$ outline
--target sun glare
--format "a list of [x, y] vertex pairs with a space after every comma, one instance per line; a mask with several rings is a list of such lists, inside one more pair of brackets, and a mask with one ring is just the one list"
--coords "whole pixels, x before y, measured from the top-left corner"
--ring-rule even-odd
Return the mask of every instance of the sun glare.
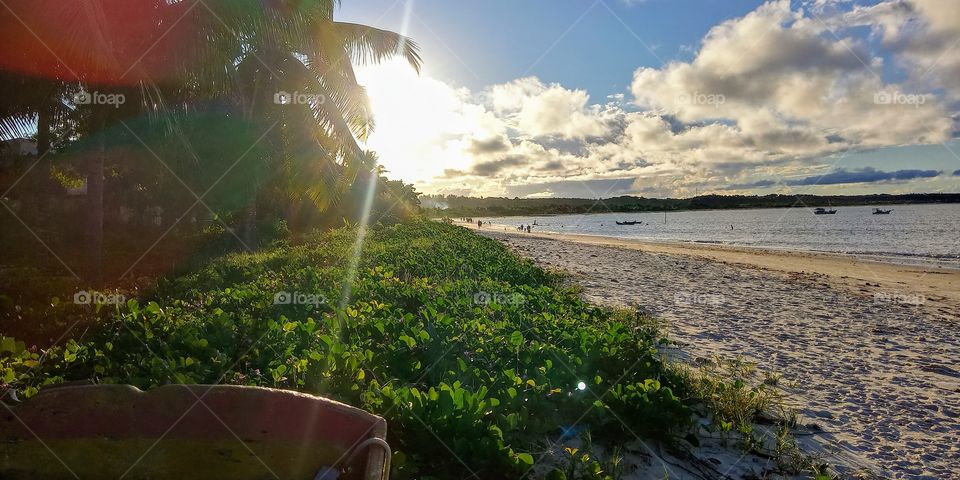
[[409, 182], [422, 182], [443, 174], [444, 169], [465, 167], [471, 161], [464, 153], [459, 138], [471, 130], [471, 116], [463, 111], [461, 96], [465, 94], [430, 76], [426, 70], [419, 75], [403, 60], [394, 60], [375, 66], [357, 68], [358, 81], [367, 88], [377, 127], [366, 143], [367, 148], [377, 151], [382, 165], [390, 172], [391, 176]]

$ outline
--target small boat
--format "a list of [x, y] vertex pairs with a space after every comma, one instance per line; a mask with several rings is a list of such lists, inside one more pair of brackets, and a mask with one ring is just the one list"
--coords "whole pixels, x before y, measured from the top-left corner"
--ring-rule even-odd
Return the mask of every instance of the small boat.
[[885, 210], [879, 208], [875, 208], [873, 212], [874, 215], [884, 215], [889, 214], [893, 211], [891, 210], [893, 209]]
[[[118, 478], [128, 475], [137, 478], [168, 479], [199, 478], [263, 479], [265, 469], [277, 478], [330, 479], [351, 468], [353, 479], [382, 480], [389, 478], [392, 449], [386, 442], [387, 424], [383, 418], [333, 400], [292, 391], [227, 385], [164, 385], [144, 392], [130, 385], [98, 385], [70, 385], [47, 387], [21, 404], [9, 406], [0, 421], [0, 478]], [[61, 461], [37, 461], [50, 453], [46, 442], [56, 446], [56, 458]]]
[[616, 224], [619, 225], [635, 225], [642, 224], [642, 222], [638, 221], [626, 221], [624, 222], [616, 221]]
[[815, 216], [816, 215], [829, 215], [836, 214], [838, 210], [834, 209], [829, 209], [829, 210], [822, 207], [817, 207], [814, 211]]

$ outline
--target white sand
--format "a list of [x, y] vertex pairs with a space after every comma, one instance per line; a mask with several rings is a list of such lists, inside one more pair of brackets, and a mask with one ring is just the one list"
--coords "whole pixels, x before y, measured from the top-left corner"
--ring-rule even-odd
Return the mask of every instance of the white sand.
[[741, 254], [725, 258], [676, 245], [666, 254], [660, 246], [610, 239], [611, 247], [605, 239], [486, 230], [482, 233], [505, 242], [516, 251], [548, 267], [564, 270], [583, 288], [585, 299], [610, 306], [639, 305], [669, 323], [669, 337], [684, 343], [687, 356], [706, 360], [716, 354], [729, 358], [741, 355], [764, 371], [778, 373], [789, 404], [800, 411], [802, 423], [823, 429], [813, 437], [839, 462], [870, 466], [883, 476], [895, 478], [960, 478], [960, 346], [954, 272], [925, 272], [893, 266], [867, 266], [884, 274], [867, 272], [862, 275], [882, 280], [869, 286], [845, 274], [864, 270], [853, 267], [831, 271], [809, 255], [757, 251], [758, 260]]

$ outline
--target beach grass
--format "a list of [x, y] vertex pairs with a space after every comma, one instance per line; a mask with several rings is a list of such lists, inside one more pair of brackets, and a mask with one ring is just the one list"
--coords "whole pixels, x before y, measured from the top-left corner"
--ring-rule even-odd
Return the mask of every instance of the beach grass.
[[690, 388], [689, 397], [701, 399], [700, 412], [712, 419], [710, 427], [722, 436], [725, 441], [736, 441], [743, 450], [771, 459], [779, 472], [805, 472], [817, 478], [832, 478], [829, 464], [818, 456], [803, 451], [795, 438], [795, 429], [798, 425], [797, 413], [785, 405], [783, 394], [774, 387], [779, 380], [779, 375], [764, 371], [763, 379], [758, 379], [759, 375], [754, 364], [740, 357], [727, 359], [718, 356], [698, 366], [675, 363], [670, 365], [681, 379], [680, 383]]

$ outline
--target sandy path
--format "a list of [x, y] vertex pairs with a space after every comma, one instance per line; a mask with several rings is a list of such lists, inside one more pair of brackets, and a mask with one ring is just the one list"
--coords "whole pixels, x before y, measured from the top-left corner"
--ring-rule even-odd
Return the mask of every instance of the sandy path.
[[889, 280], [901, 287], [893, 296], [875, 296], [877, 287], [861, 292], [838, 275], [794, 272], [809, 266], [790, 256], [777, 260], [785, 266], [729, 264], [695, 252], [691, 255], [634, 245], [629, 248], [599, 245], [600, 239], [583, 242], [490, 230], [483, 233], [506, 242], [520, 253], [550, 267], [567, 270], [583, 288], [586, 299], [608, 305], [639, 304], [670, 324], [670, 337], [688, 344], [689, 354], [698, 357], [743, 355], [747, 360], [758, 363], [760, 370], [782, 374], [780, 386], [789, 393], [788, 401], [800, 410], [804, 423], [814, 423], [825, 431], [820, 440], [843, 456], [852, 455], [893, 478], [960, 478], [960, 333], [950, 297], [933, 306], [904, 303], [927, 286], [901, 284], [902, 276]]

